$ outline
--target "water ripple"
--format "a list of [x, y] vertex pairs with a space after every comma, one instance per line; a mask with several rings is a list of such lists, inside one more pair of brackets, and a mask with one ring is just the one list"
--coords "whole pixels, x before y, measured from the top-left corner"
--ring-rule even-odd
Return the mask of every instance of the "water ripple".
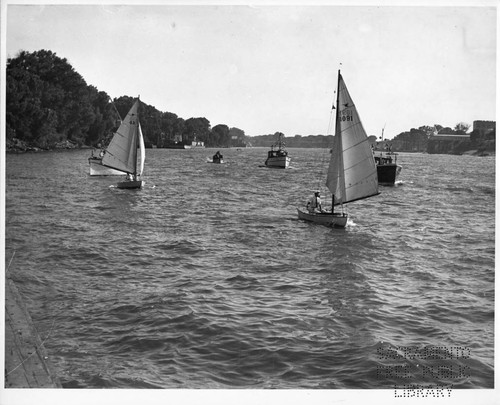
[[[76, 161], [86, 170], [87, 151], [7, 156], [6, 219], [6, 261], [12, 260], [9, 270], [24, 296], [38, 331], [48, 331], [55, 325], [46, 344], [65, 388], [265, 388], [284, 389], [385, 388], [408, 382], [394, 373], [394, 366], [407, 366], [413, 384], [448, 383], [461, 388], [493, 388], [495, 187], [494, 159], [474, 159], [473, 164], [461, 165], [463, 156], [401, 154], [402, 180], [396, 187], [382, 187], [380, 196], [350, 204], [347, 229], [331, 229], [297, 220], [295, 207], [307, 199], [310, 191], [323, 185], [324, 179], [316, 180], [319, 149], [291, 149], [293, 170], [271, 170], [261, 168], [267, 149], [253, 148], [242, 151], [226, 150], [227, 165], [210, 165], [205, 162], [208, 151], [147, 150], [146, 187], [135, 194], [115, 188], [116, 178], [92, 178], [74, 170]], [[442, 355], [452, 347], [468, 347], [471, 356], [447, 361], [455, 375], [432, 369], [439, 363], [432, 359], [383, 358], [379, 352], [404, 354], [408, 347], [435, 349]], [[467, 368], [467, 376], [457, 373]]]

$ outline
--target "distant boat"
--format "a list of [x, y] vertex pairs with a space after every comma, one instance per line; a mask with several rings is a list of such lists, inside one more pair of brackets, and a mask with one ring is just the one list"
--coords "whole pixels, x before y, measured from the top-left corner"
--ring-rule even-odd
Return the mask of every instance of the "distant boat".
[[[379, 147], [379, 142], [377, 142], [371, 146], [374, 152], [374, 157], [377, 167], [378, 183], [382, 185], [394, 185], [403, 167], [397, 164], [397, 153], [392, 153], [392, 145], [386, 142], [383, 147]], [[381, 142], [384, 142], [384, 136], [385, 124], [380, 135]]]
[[342, 209], [340, 213], [334, 212], [334, 207], [358, 200], [374, 196], [379, 194], [378, 190], [377, 171], [370, 143], [360, 120], [358, 113], [339, 70], [337, 91], [335, 125], [335, 134], [333, 147], [328, 168], [326, 184], [332, 195], [332, 206], [330, 211], [304, 208], [297, 208], [299, 219], [309, 221], [328, 226], [346, 227], [348, 216]]
[[375, 152], [374, 157], [377, 167], [378, 183], [382, 185], [394, 185], [396, 182], [400, 174], [402, 169], [401, 165], [397, 164], [397, 153], [390, 151], [379, 153]]
[[222, 164], [224, 163], [223, 156], [218, 150], [216, 153], [217, 154], [214, 154], [211, 161], [209, 160], [207, 161], [211, 163]]
[[265, 162], [265, 166], [269, 167], [278, 168], [286, 168], [289, 166], [291, 159], [288, 155], [288, 153], [285, 148], [285, 144], [283, 140], [284, 134], [280, 132], [276, 133], [278, 137], [276, 144], [272, 145], [270, 151], [268, 151], [268, 156]]
[[[145, 182], [140, 179], [144, 169], [145, 157], [145, 151], [144, 140], [139, 120], [138, 109], [140, 102], [138, 98], [114, 135], [102, 158], [102, 164], [107, 167], [120, 171], [128, 176], [125, 181], [116, 183], [118, 188], [127, 189], [132, 189], [141, 188]], [[138, 149], [140, 156], [140, 162], [138, 165]]]

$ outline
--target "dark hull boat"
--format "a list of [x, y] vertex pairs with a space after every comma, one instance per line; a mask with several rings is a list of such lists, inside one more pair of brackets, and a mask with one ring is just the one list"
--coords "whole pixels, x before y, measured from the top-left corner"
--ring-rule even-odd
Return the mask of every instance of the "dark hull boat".
[[377, 167], [378, 183], [382, 185], [394, 185], [396, 182], [400, 174], [402, 169], [401, 165], [397, 164], [397, 154], [390, 152], [384, 154], [376, 155], [374, 157]]

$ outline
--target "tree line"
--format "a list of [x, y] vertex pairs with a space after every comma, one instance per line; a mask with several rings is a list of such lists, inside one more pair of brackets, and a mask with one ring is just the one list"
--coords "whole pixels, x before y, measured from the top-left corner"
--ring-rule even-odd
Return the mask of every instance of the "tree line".
[[[333, 142], [333, 135], [310, 135], [306, 136], [298, 135], [291, 137], [284, 137], [284, 142], [286, 147], [307, 148], [327, 148], [332, 146]], [[249, 143], [255, 147], [269, 147], [275, 143], [278, 137], [277, 133], [254, 136], [249, 138]]]
[[[14, 141], [44, 149], [51, 149], [62, 143], [69, 142], [77, 147], [88, 146], [105, 146], [134, 102], [134, 97], [122, 96], [112, 100], [107, 93], [87, 84], [83, 77], [64, 59], [49, 50], [40, 50], [34, 52], [20, 51], [17, 56], [7, 60], [6, 79], [6, 136], [8, 144]], [[195, 117], [184, 119], [171, 112], [163, 112], [141, 101], [139, 112], [146, 146], [166, 147], [177, 139], [184, 144], [190, 144], [195, 140], [214, 147], [245, 146], [245, 132], [237, 128], [230, 128], [224, 124], [218, 124], [212, 128], [208, 119], [204, 117]]]
[[459, 122], [453, 128], [449, 127], [444, 127], [438, 124], [432, 126], [428, 125], [424, 125], [399, 134], [391, 140], [384, 143], [392, 144], [392, 151], [408, 151], [434, 153], [442, 153], [461, 154], [467, 151], [474, 150], [478, 150], [479, 152], [494, 151], [495, 147], [496, 129], [486, 132], [478, 130], [473, 130], [467, 139], [452, 139], [449, 141], [443, 141], [438, 138], [433, 138], [434, 135], [465, 135], [470, 128], [470, 124]]
[[[105, 146], [135, 100], [129, 96], [122, 96], [112, 100], [107, 93], [87, 84], [82, 76], [64, 59], [47, 49], [33, 52], [21, 51], [16, 57], [7, 59], [6, 80], [6, 131], [7, 145], [18, 142], [44, 149], [51, 149], [61, 144], [69, 144], [77, 146]], [[190, 144], [194, 141], [204, 142], [207, 147], [254, 146], [270, 147], [276, 140], [276, 133], [249, 137], [240, 128], [231, 128], [224, 124], [212, 126], [206, 117], [195, 117], [184, 119], [171, 112], [163, 112], [141, 101], [139, 113], [147, 147], [167, 147], [176, 142]], [[404, 145], [404, 150], [426, 151], [432, 133], [465, 134], [471, 125], [461, 122], [452, 128], [435, 125], [425, 125], [399, 134], [393, 140], [395, 144]], [[285, 138], [286, 147], [332, 147], [333, 135], [297, 135]], [[470, 135], [470, 141], [454, 146], [456, 152], [473, 147], [494, 149], [495, 141], [495, 131], [487, 135], [473, 131]]]

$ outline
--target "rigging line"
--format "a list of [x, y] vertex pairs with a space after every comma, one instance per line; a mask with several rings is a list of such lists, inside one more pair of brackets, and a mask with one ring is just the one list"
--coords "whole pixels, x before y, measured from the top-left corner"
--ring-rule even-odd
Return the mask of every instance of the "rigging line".
[[[55, 319], [54, 317], [48, 336], [38, 345], [36, 341], [35, 344], [36, 350], [27, 357], [20, 363], [18, 365], [8, 372], [6, 372], [5, 376], [7, 376], [13, 372], [21, 366], [36, 353], [37, 355], [38, 353], [39, 355], [38, 350], [42, 348], [44, 344], [50, 336], [53, 330], [55, 323]], [[33, 327], [36, 332], [36, 328], [33, 324]]]
[[111, 97], [108, 96], [115, 110], [115, 111], [117, 114], [121, 122], [123, 121], [113, 101], [111, 98]]
[[11, 264], [15, 255], [16, 251], [14, 249], [14, 251], [8, 265], [5, 273], [7, 274], [9, 272]]

